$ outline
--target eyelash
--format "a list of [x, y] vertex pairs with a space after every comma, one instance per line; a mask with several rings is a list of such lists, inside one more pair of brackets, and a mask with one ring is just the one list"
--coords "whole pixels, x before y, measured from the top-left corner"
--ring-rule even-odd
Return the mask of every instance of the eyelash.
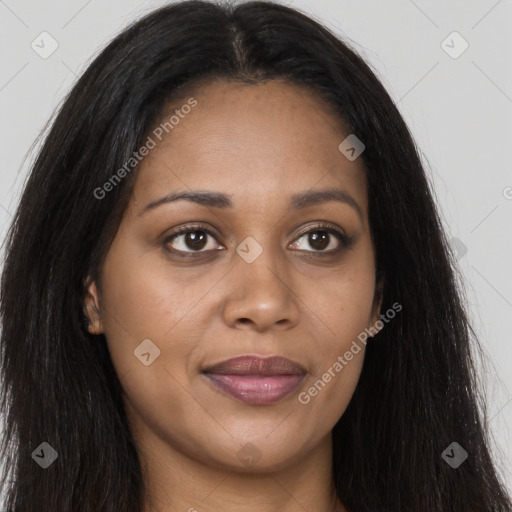
[[[305, 230], [300, 232], [296, 238], [295, 241], [310, 233], [324, 231], [336, 237], [340, 243], [340, 248], [328, 251], [313, 250], [305, 252], [321, 255], [331, 256], [337, 254], [343, 250], [347, 250], [351, 248], [355, 240], [355, 236], [348, 236], [343, 232], [331, 226], [331, 224], [325, 222], [321, 222]], [[199, 224], [183, 226], [166, 238], [163, 242], [164, 249], [173, 254], [178, 254], [184, 258], [197, 257], [196, 255], [209, 252], [212, 250], [190, 251], [184, 251], [167, 248], [167, 245], [176, 238], [181, 235], [197, 231], [203, 232], [211, 236], [212, 238], [217, 239], [217, 235], [209, 229]]]

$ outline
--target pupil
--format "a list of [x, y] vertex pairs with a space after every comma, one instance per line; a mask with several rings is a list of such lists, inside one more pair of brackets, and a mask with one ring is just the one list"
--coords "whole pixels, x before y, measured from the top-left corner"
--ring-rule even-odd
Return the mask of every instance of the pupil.
[[[197, 250], [204, 248], [206, 239], [204, 232], [197, 230], [186, 234], [186, 244], [189, 248]], [[309, 242], [312, 247], [318, 250], [324, 250], [328, 245], [328, 233], [325, 231], [319, 231], [309, 235]]]
[[[310, 234], [310, 239], [309, 241], [310, 245], [316, 249], [321, 250], [328, 246], [328, 233], [325, 231], [320, 231]], [[318, 236], [318, 234], [319, 233], [322, 235]]]
[[[185, 242], [188, 247], [192, 249], [202, 249], [205, 245], [206, 237], [202, 231], [195, 231], [187, 233]], [[201, 235], [197, 236], [198, 232]]]

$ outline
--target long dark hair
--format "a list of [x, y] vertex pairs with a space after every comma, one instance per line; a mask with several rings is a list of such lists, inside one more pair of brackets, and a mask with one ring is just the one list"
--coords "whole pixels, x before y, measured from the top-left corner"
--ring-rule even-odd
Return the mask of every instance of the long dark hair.
[[[356, 51], [314, 20], [294, 9], [268, 2], [219, 5], [199, 0], [168, 5], [147, 15], [122, 32], [97, 56], [62, 103], [32, 168], [6, 240], [6, 256], [1, 282], [1, 405], [5, 423], [1, 451], [6, 470], [3, 477], [7, 508], [15, 512], [139, 512], [144, 494], [140, 465], [123, 406], [120, 381], [114, 370], [103, 335], [91, 335], [82, 327], [84, 279], [89, 273], [96, 279], [133, 189], [136, 167], [101, 200], [95, 194], [136, 151], [170, 99], [195, 81], [219, 79], [254, 81], [280, 78], [309, 88], [331, 104], [333, 111], [366, 146], [362, 158], [367, 176], [370, 226], [375, 245], [377, 273], [384, 280], [382, 312], [398, 302], [403, 309], [368, 345], [361, 377], [352, 400], [333, 431], [333, 477], [338, 496], [349, 512], [510, 511], [512, 506], [491, 459], [484, 399], [478, 390], [473, 349], [480, 350], [465, 310], [456, 268], [415, 144], [396, 106], [376, 76]], [[46, 471], [33, 461], [33, 455], [44, 441], [56, 450], [58, 458]], [[469, 454], [467, 459], [455, 470], [441, 455], [455, 441]]]

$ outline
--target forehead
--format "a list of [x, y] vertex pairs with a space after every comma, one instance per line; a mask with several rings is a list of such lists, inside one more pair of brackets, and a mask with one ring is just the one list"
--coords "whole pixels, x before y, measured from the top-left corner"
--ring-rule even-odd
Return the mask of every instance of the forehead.
[[[348, 135], [343, 123], [322, 99], [310, 90], [285, 82], [276, 80], [257, 84], [220, 81], [196, 87], [166, 109], [161, 118], [162, 123], [149, 134], [156, 145], [141, 163], [135, 186], [136, 198], [149, 202], [171, 192], [200, 189], [224, 192], [232, 196], [234, 205], [268, 208], [277, 201], [281, 202], [299, 192], [332, 187], [342, 188], [357, 199], [363, 211], [367, 209], [366, 184], [362, 158], [351, 161], [340, 152], [338, 146]], [[180, 107], [192, 104], [192, 108]]]

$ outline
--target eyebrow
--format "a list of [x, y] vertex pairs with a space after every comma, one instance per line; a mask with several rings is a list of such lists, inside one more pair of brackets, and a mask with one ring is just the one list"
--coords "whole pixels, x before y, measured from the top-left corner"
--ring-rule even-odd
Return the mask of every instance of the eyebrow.
[[[147, 212], [165, 204], [180, 200], [187, 200], [204, 206], [218, 208], [233, 208], [233, 203], [230, 196], [223, 193], [215, 192], [187, 191], [170, 193], [169, 194], [146, 205], [138, 215], [141, 216]], [[363, 213], [361, 207], [349, 193], [343, 190], [334, 188], [328, 188], [323, 190], [313, 191], [306, 191], [293, 195], [290, 200], [290, 207], [297, 210], [302, 209], [329, 201], [335, 201], [349, 205], [356, 210], [356, 211], [363, 222]]]

